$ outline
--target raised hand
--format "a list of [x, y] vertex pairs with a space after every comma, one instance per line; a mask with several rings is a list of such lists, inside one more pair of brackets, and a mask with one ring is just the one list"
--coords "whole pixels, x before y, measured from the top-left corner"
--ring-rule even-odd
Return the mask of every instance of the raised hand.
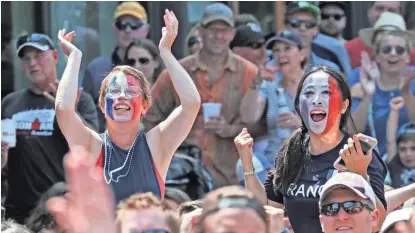
[[70, 192], [67, 198], [63, 197], [53, 197], [47, 201], [47, 207], [49, 211], [55, 218], [59, 225], [69, 233], [116, 233], [115, 219], [115, 206], [110, 187], [105, 184], [101, 170], [95, 170], [94, 163], [88, 153], [84, 148], [79, 146], [74, 148], [65, 156], [64, 163], [65, 171]]
[[77, 47], [72, 44], [72, 39], [74, 38], [75, 34], [75, 32], [73, 31], [66, 34], [66, 29], [62, 29], [64, 30], [59, 30], [58, 35], [58, 39], [60, 43], [63, 53], [67, 56], [68, 56], [73, 52], [75, 51], [80, 52], [80, 51]]
[[234, 139], [234, 143], [237, 149], [242, 162], [242, 164], [246, 164], [248, 165], [252, 164], [253, 150], [253, 139], [248, 132], [248, 131], [245, 127], [240, 134]]
[[373, 96], [373, 95], [375, 91], [375, 80], [379, 78], [380, 74], [379, 69], [376, 62], [371, 60], [367, 52], [363, 51], [362, 50], [361, 57], [361, 58], [360, 81], [363, 89], [366, 95]]
[[164, 17], [165, 27], [162, 28], [162, 37], [160, 41], [159, 46], [160, 51], [164, 51], [166, 50], [170, 51], [173, 44], [178, 33], [178, 28], [179, 24], [177, 19], [174, 13], [166, 8]]
[[403, 97], [399, 96], [397, 96], [390, 100], [390, 106], [391, 110], [396, 111], [400, 111], [400, 110], [404, 105], [404, 101]]
[[410, 92], [410, 88], [412, 83], [415, 78], [414, 74], [414, 70], [408, 68], [406, 72], [405, 73], [404, 79], [402, 80], [401, 87], [401, 92]]

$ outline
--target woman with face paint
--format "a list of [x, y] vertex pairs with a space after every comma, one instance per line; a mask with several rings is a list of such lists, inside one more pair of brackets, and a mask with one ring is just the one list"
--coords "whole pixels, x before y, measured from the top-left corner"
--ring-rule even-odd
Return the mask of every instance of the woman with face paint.
[[346, 128], [347, 124], [355, 126], [350, 116], [351, 93], [348, 86], [340, 73], [324, 66], [313, 66], [306, 71], [299, 84], [294, 102], [296, 112], [301, 116], [302, 126], [291, 134], [281, 147], [278, 156], [275, 169], [269, 173], [264, 185], [259, 182], [252, 164], [252, 150], [253, 140], [245, 128], [235, 140], [235, 142], [242, 161], [247, 189], [256, 194], [264, 204], [270, 204], [285, 209], [294, 232], [302, 232], [321, 233], [322, 231], [319, 220], [319, 212], [318, 203], [322, 186], [333, 176], [339, 172], [333, 165], [340, 155], [344, 161], [348, 171], [361, 175], [369, 181], [377, 196], [377, 207], [381, 214], [379, 219], [383, 219], [386, 207], [383, 184], [386, 174], [386, 167], [375, 149], [364, 154], [358, 138], [347, 133]]
[[162, 30], [162, 37], [159, 45], [160, 55], [170, 75], [177, 94], [180, 99], [181, 105], [173, 111], [167, 119], [146, 133], [139, 130], [140, 121], [151, 103], [149, 83], [143, 73], [135, 68], [128, 66], [116, 66], [102, 82], [99, 100], [99, 104], [106, 117], [108, 128], [104, 133], [99, 135], [84, 125], [75, 111], [75, 106], [79, 68], [81, 61], [82, 54], [71, 42], [75, 32], [65, 34], [65, 30], [59, 32], [58, 36], [63, 51], [68, 57], [68, 62], [58, 89], [55, 104], [58, 123], [71, 149], [75, 146], [84, 146], [91, 155], [91, 166], [95, 165], [102, 169], [104, 178], [107, 184], [111, 184], [117, 203], [135, 193], [150, 192], [163, 199], [164, 194], [164, 182], [173, 154], [187, 136], [194, 122], [200, 107], [200, 96], [191, 78], [171, 53], [171, 47], [178, 33], [178, 22], [173, 12], [166, 10], [164, 16], [165, 26]]

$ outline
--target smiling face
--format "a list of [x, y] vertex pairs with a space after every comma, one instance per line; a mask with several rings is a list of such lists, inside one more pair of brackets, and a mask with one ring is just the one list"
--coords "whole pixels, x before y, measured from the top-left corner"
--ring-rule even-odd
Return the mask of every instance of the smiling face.
[[310, 132], [318, 135], [327, 133], [333, 128], [339, 128], [342, 108], [342, 95], [335, 79], [328, 74], [322, 71], [318, 71], [309, 75], [305, 80], [299, 97], [300, 113], [303, 120], [307, 128]]
[[384, 71], [390, 73], [402, 73], [406, 70], [408, 65], [410, 62], [410, 56], [408, 52], [408, 47], [405, 39], [403, 36], [393, 35], [385, 35], [378, 43], [378, 50], [376, 56], [376, 60], [379, 66], [380, 72]]
[[141, 93], [138, 82], [135, 78], [130, 75], [125, 75], [122, 73], [115, 73], [109, 80], [105, 95], [105, 111], [106, 115], [112, 120], [119, 121], [126, 121], [135, 120], [139, 118], [141, 114], [142, 108], [142, 102]]

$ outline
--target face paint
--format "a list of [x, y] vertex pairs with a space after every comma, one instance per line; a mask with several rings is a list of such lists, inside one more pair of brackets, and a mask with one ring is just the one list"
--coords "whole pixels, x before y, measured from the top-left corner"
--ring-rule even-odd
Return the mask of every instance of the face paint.
[[322, 71], [310, 75], [304, 82], [299, 101], [300, 105], [300, 113], [302, 118], [305, 123], [308, 130], [315, 134], [322, 134], [326, 133], [337, 123], [341, 110], [342, 96], [335, 79], [328, 74]]
[[105, 98], [105, 107], [106, 113], [112, 120], [119, 121], [127, 121], [132, 120], [139, 118], [141, 111], [141, 104], [140, 91], [138, 87], [138, 81], [134, 77], [127, 75], [117, 75], [119, 76], [114, 76], [109, 80]]

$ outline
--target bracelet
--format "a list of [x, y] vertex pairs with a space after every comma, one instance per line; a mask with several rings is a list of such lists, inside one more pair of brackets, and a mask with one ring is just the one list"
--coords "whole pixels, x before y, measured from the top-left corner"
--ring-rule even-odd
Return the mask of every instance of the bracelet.
[[244, 172], [244, 175], [247, 176], [251, 175], [256, 174], [254, 166], [252, 170], [253, 171], [248, 172]]
[[251, 81], [253, 82], [252, 83], [250, 87], [252, 90], [256, 90], [259, 89], [260, 85], [261, 87], [262, 81], [262, 80], [255, 79]]

